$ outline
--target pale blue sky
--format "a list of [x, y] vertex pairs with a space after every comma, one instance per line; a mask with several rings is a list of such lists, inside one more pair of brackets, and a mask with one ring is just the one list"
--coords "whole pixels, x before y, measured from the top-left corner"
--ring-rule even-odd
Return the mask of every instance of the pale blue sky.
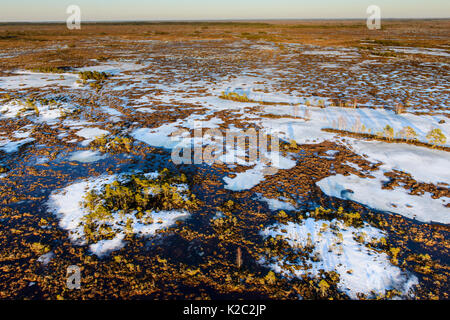
[[366, 9], [370, 4], [378, 5], [382, 12], [382, 17], [389, 18], [431, 18], [435, 17], [446, 18], [450, 17], [450, 0], [291, 0], [167, 0], [0, 0], [0, 21], [65, 21], [67, 17], [66, 10], [67, 6], [71, 4], [78, 5], [82, 11], [82, 20], [88, 21], [97, 20], [191, 20], [214, 19], [270, 19], [289, 18], [293, 19], [326, 18], [366, 18]]

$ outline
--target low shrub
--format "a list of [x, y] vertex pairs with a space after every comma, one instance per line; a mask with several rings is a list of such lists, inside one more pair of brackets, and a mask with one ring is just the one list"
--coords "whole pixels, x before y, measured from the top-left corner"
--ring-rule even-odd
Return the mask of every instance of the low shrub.
[[251, 100], [250, 100], [246, 94], [240, 95], [238, 93], [232, 92], [227, 93], [223, 92], [222, 93], [220, 96], [221, 99], [230, 100], [240, 102], [255, 102]]

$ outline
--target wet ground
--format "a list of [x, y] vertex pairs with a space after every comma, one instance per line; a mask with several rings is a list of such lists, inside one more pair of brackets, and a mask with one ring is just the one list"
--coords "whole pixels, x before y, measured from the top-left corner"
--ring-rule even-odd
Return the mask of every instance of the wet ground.
[[[350, 45], [320, 45], [295, 41], [274, 41], [256, 32], [257, 39], [239, 33], [239, 39], [140, 39], [98, 34], [69, 45], [62, 39], [35, 48], [3, 47], [1, 56], [0, 101], [0, 299], [136, 299], [241, 298], [264, 299], [388, 298], [419, 299], [448, 299], [450, 198], [449, 177], [449, 48], [439, 44], [431, 49], [365, 39]], [[87, 193], [95, 187], [105, 194], [106, 181], [120, 181], [121, 174], [154, 175], [166, 168], [173, 175], [185, 174], [187, 188], [197, 199], [196, 206], [183, 210], [160, 210], [157, 203], [147, 208], [154, 217], [162, 217], [145, 228], [134, 210], [124, 213], [135, 219], [128, 231], [113, 213], [114, 236], [106, 236], [95, 242], [87, 242], [84, 226], [88, 212], [83, 205]], [[251, 129], [279, 138], [279, 162], [249, 140], [236, 146], [239, 156], [228, 162], [229, 148], [212, 163], [175, 163], [173, 154], [178, 146], [199, 148], [204, 156], [206, 148], [224, 146], [222, 138], [230, 133], [251, 137]], [[71, 290], [66, 287], [67, 267], [73, 265], [81, 267], [81, 290]], [[432, 129], [439, 129], [438, 142], [429, 135]], [[256, 150], [258, 158], [249, 161], [251, 150]], [[406, 126], [413, 129], [414, 137], [407, 136]], [[35, 59], [44, 52], [46, 59]], [[191, 139], [197, 133], [202, 139]]]

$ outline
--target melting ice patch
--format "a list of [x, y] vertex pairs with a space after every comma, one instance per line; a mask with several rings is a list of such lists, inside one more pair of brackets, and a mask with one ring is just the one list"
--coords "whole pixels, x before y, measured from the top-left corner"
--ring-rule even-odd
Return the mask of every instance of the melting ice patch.
[[103, 106], [101, 109], [106, 113], [112, 116], [111, 119], [112, 121], [116, 122], [120, 121], [120, 117], [124, 115], [119, 111], [114, 108], [106, 106]]
[[368, 161], [384, 163], [379, 167], [385, 171], [391, 171], [394, 169], [406, 172], [411, 174], [413, 178], [420, 182], [433, 183], [437, 183], [441, 182], [450, 184], [450, 158], [449, 153], [445, 151], [437, 150], [405, 144], [391, 143], [376, 141], [349, 140], [352, 143], [348, 146], [355, 152], [366, 157]]
[[53, 258], [54, 257], [54, 253], [50, 251], [51, 252], [49, 252], [38, 257], [37, 261], [43, 264], [43, 265], [47, 265]]
[[177, 121], [169, 124], [165, 124], [156, 129], [142, 128], [137, 129], [132, 132], [131, 135], [134, 139], [141, 141], [149, 145], [157, 147], [163, 147], [169, 149], [174, 148], [179, 142], [171, 136], [177, 129], [181, 121]]
[[149, 64], [139, 64], [131, 62], [123, 61], [112, 61], [110, 62], [102, 63], [102, 64], [94, 66], [78, 68], [77, 71], [83, 72], [86, 71], [91, 71], [104, 72], [116, 76], [124, 72], [131, 71], [136, 71], [145, 68]]
[[316, 183], [324, 193], [330, 196], [354, 201], [362, 204], [374, 209], [384, 211], [395, 213], [424, 222], [438, 222], [447, 224], [450, 223], [450, 208], [445, 207], [450, 199], [445, 197], [434, 200], [428, 192], [422, 195], [410, 195], [407, 190], [401, 187], [394, 188], [394, 190], [382, 189], [382, 183], [387, 179], [381, 170], [371, 174], [376, 178], [361, 178], [355, 175], [344, 176], [342, 175], [331, 176], [321, 180]]
[[[405, 273], [399, 268], [391, 264], [387, 255], [376, 251], [366, 246], [366, 243], [378, 240], [385, 236], [382, 231], [366, 224], [360, 229], [345, 226], [342, 222], [334, 220], [330, 221], [308, 218], [300, 224], [290, 222], [286, 224], [278, 224], [261, 231], [264, 237], [275, 237], [280, 236], [288, 242], [290, 246], [304, 252], [301, 248], [311, 245], [315, 246], [311, 255], [319, 259], [306, 261], [310, 268], [291, 269], [282, 268], [284, 264], [292, 265], [281, 257], [275, 262], [269, 262], [271, 268], [276, 272], [289, 277], [300, 277], [304, 275], [317, 276], [320, 270], [329, 271], [336, 271], [341, 276], [337, 287], [353, 299], [357, 298], [357, 293], [362, 293], [371, 296], [373, 292], [377, 294], [383, 294], [388, 290], [396, 289], [406, 295], [418, 281], [416, 277]], [[354, 239], [358, 236], [364, 236], [364, 243], [359, 242]], [[306, 267], [302, 262], [298, 261], [297, 265]], [[268, 263], [263, 259], [261, 263]]]
[[88, 163], [95, 162], [97, 161], [105, 158], [105, 156], [101, 154], [101, 153], [97, 151], [87, 150], [83, 150], [81, 151], [77, 151], [72, 153], [69, 159], [71, 161], [76, 161], [82, 163]]
[[17, 152], [21, 146], [34, 141], [36, 139], [32, 138], [28, 138], [24, 139], [16, 141], [4, 140], [0, 140], [0, 150], [5, 151], [3, 152], [10, 153]]
[[[234, 191], [239, 191], [248, 190], [252, 188], [257, 185], [264, 180], [266, 175], [272, 175], [276, 173], [278, 169], [290, 169], [294, 167], [296, 163], [295, 161], [277, 154], [278, 161], [271, 161], [270, 164], [265, 162], [259, 162], [252, 168], [248, 170], [234, 174], [237, 176], [233, 177], [234, 178], [226, 177], [223, 179], [225, 183], [225, 188]], [[272, 153], [272, 157], [274, 156]]]
[[13, 75], [4, 77], [0, 77], [0, 87], [4, 89], [11, 90], [16, 90], [32, 88], [42, 88], [48, 86], [52, 86], [77, 87], [76, 82], [78, 79], [78, 75], [69, 73], [58, 74], [48, 73], [38, 73], [26, 71], [19, 71]]
[[[265, 158], [254, 161], [244, 161], [246, 150], [237, 147], [235, 148], [225, 148], [224, 152], [217, 157], [217, 161], [232, 165], [237, 164], [247, 166], [253, 166], [252, 168], [243, 172], [236, 173], [235, 177], [224, 177], [225, 188], [235, 191], [247, 190], [252, 188], [264, 180], [266, 175], [274, 174], [277, 169], [289, 169], [295, 166], [296, 162], [275, 152], [263, 152], [260, 150], [260, 158]], [[192, 142], [197, 146], [208, 146], [222, 142], [222, 140], [213, 141], [212, 137], [207, 135], [198, 140], [190, 136], [190, 132], [185, 131], [178, 131], [182, 128], [195, 129], [197, 124], [201, 127], [206, 128], [216, 128], [222, 123], [221, 119], [215, 118], [205, 121], [198, 115], [192, 115], [188, 118], [171, 123], [165, 124], [157, 128], [140, 128], [133, 131], [130, 135], [135, 139], [156, 147], [163, 147], [169, 149], [191, 146]], [[239, 128], [230, 127], [229, 130], [235, 132]], [[249, 146], [252, 148], [258, 147], [256, 146]]]
[[445, 51], [444, 49], [430, 48], [420, 48], [400, 47], [390, 47], [389, 49], [393, 51], [408, 54], [415, 54], [432, 55], [439, 56], [450, 57], [450, 53]]
[[53, 124], [57, 122], [60, 117], [65, 113], [71, 112], [75, 107], [66, 103], [58, 104], [42, 104], [39, 102], [35, 102], [33, 107], [28, 106], [22, 102], [13, 100], [0, 106], [0, 118], [7, 118], [26, 117], [32, 121], [36, 123], [45, 122], [49, 124]]
[[278, 199], [269, 198], [261, 197], [260, 195], [259, 199], [262, 201], [267, 203], [269, 207], [269, 209], [273, 211], [280, 210], [294, 210], [296, 209], [295, 206], [288, 202], [282, 201]]

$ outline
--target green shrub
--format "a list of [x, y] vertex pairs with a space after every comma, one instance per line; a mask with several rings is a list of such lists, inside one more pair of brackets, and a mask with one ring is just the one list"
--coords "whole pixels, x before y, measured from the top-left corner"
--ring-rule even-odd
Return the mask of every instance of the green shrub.
[[92, 141], [90, 145], [91, 149], [98, 150], [104, 153], [130, 153], [134, 142], [133, 138], [129, 137], [124, 137], [118, 136], [114, 137], [104, 135]]
[[107, 80], [109, 78], [109, 74], [105, 73], [106, 72], [90, 71], [82, 71], [78, 73], [79, 77], [84, 81], [90, 80], [101, 81], [99, 82]]
[[357, 228], [362, 227], [364, 223], [359, 213], [349, 212], [345, 212], [343, 208], [339, 206], [338, 210], [326, 209], [322, 207], [317, 207], [314, 212], [310, 212], [310, 216], [318, 220], [331, 220], [336, 219], [344, 221], [345, 225], [352, 226]]
[[30, 71], [41, 73], [63, 73], [65, 72], [64, 69], [57, 67], [36, 67], [38, 68], [34, 68]]
[[8, 93], [4, 93], [6, 94], [3, 94], [2, 99], [4, 103], [5, 101], [5, 103], [10, 101], [13, 100], [13, 96], [12, 98]]

